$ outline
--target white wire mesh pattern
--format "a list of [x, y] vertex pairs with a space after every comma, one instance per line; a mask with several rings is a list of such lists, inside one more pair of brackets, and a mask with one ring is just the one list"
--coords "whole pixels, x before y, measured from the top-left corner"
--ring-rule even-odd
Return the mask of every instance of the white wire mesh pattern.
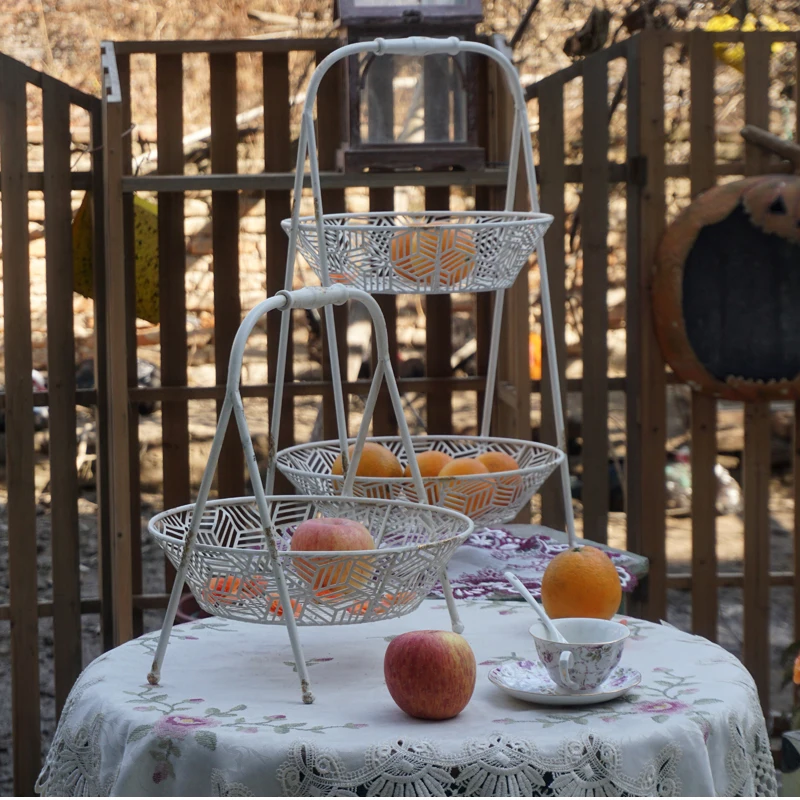
[[[536, 248], [537, 244], [552, 222], [552, 216], [536, 212], [435, 212], [328, 214], [322, 216], [330, 282], [347, 284], [371, 293], [429, 293], [494, 291], [509, 288]], [[320, 259], [318, 234], [315, 217], [300, 217], [297, 228], [297, 247], [321, 281], [326, 284]], [[291, 229], [291, 220], [284, 220], [282, 225], [287, 234]]]
[[[449, 477], [423, 478], [428, 503], [467, 515], [479, 527], [511, 521], [529, 501], [565, 457], [559, 449], [543, 444], [521, 440], [484, 437], [415, 436], [411, 439], [416, 454], [435, 449], [455, 458], [473, 457], [488, 452], [499, 452], [511, 456], [520, 466], [514, 471]], [[276, 461], [278, 468], [300, 492], [316, 495], [338, 495], [343, 489], [343, 478], [332, 473], [331, 466], [340, 453], [339, 442], [331, 440], [294, 446], [279, 452]], [[356, 477], [353, 492], [356, 497], [375, 498], [420, 502], [412, 478], [384, 478]], [[383, 444], [405, 465], [405, 452], [400, 437], [370, 437], [368, 441]]]
[[[354, 624], [402, 616], [416, 609], [438, 580], [441, 569], [473, 529], [466, 519], [447, 510], [400, 502], [347, 498], [292, 497], [269, 498], [273, 523], [278, 534], [279, 557], [289, 591], [293, 613], [298, 626]], [[189, 554], [187, 582], [199, 605], [208, 613], [237, 620], [282, 625], [284, 615], [263, 530], [254, 498], [209, 501], [204, 510], [195, 546]], [[298, 524], [319, 514], [328, 517], [341, 517], [363, 523], [376, 538], [377, 550], [318, 554], [288, 551], [292, 535]], [[160, 513], [150, 521], [149, 530], [165, 550], [170, 561], [178, 568], [192, 520], [194, 504]]]

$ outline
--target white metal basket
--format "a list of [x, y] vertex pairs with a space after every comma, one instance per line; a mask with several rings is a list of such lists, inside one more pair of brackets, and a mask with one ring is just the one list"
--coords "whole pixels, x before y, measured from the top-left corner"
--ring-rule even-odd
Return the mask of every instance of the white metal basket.
[[[374, 294], [407, 293], [485, 292], [510, 288], [553, 220], [552, 216], [544, 213], [503, 211], [477, 213], [438, 211], [434, 212], [327, 214], [322, 217], [328, 268], [321, 260], [316, 217], [300, 217], [297, 226], [297, 247], [322, 283], [344, 283]], [[288, 219], [281, 223], [287, 234], [291, 232], [292, 220]]]
[[[557, 448], [539, 443], [513, 439], [488, 437], [413, 436], [412, 443], [415, 453], [438, 450], [454, 458], [471, 458], [487, 452], [499, 452], [511, 456], [519, 465], [519, 469], [503, 472], [462, 476], [422, 478], [427, 497], [420, 499], [414, 479], [410, 477], [390, 478], [355, 477], [352, 492], [355, 497], [407, 500], [414, 503], [425, 502], [462, 513], [472, 519], [477, 528], [512, 521], [562, 461], [564, 454]], [[341, 452], [340, 442], [332, 440], [293, 446], [281, 451], [276, 458], [277, 467], [301, 493], [317, 495], [340, 495], [343, 487], [343, 478], [331, 472], [332, 465]], [[396, 437], [370, 437], [369, 441], [385, 445], [406, 466], [405, 450], [401, 438]]]
[[[348, 474], [342, 489], [343, 496], [271, 497], [275, 471], [275, 448], [270, 446], [263, 486], [245, 413], [240, 388], [242, 361], [249, 335], [261, 317], [273, 310], [282, 310], [282, 327], [294, 309], [328, 308], [354, 301], [362, 302], [372, 318], [379, 357], [368, 398], [368, 409], [359, 428], [353, 458], [358, 463], [381, 384], [385, 379], [406, 453], [414, 452], [389, 356], [387, 327], [377, 301], [364, 291], [346, 286], [285, 290], [259, 304], [245, 316], [232, 345], [225, 396], [196, 502], [155, 515], [148, 528], [177, 570], [175, 580], [148, 681], [157, 685], [181, 593], [186, 581], [200, 606], [213, 615], [260, 623], [286, 625], [296, 662], [304, 703], [314, 702], [298, 632], [299, 625], [356, 624], [401, 616], [414, 610], [438, 579], [442, 584], [454, 632], [463, 631], [445, 568], [449, 557], [474, 529], [471, 519], [454, 511], [406, 502], [352, 498], [352, 477]], [[349, 519], [364, 524], [372, 535], [376, 549], [356, 551], [292, 551], [289, 546], [297, 524], [317, 516]], [[232, 416], [237, 427], [255, 496], [247, 498], [208, 500], [223, 443]], [[270, 431], [271, 443], [279, 439], [283, 383], [276, 382]], [[412, 469], [420, 497], [426, 492], [415, 460]], [[340, 448], [347, 450], [346, 425], [340, 427]], [[279, 365], [280, 375], [285, 367], [285, 353]]]
[[[277, 536], [278, 559], [285, 579], [296, 624], [308, 626], [354, 624], [398, 617], [416, 609], [438, 580], [440, 572], [458, 546], [468, 537], [473, 528], [461, 515], [442, 509], [404, 502], [363, 499], [292, 496], [267, 498]], [[200, 607], [211, 614], [236, 620], [269, 624], [282, 624], [284, 611], [255, 497], [208, 501], [202, 513], [196, 544], [189, 555], [186, 580]], [[292, 535], [299, 524], [320, 514], [362, 522], [374, 535], [377, 549], [333, 554], [289, 551]], [[194, 503], [158, 514], [150, 521], [149, 529], [176, 568], [180, 565], [195, 510]]]

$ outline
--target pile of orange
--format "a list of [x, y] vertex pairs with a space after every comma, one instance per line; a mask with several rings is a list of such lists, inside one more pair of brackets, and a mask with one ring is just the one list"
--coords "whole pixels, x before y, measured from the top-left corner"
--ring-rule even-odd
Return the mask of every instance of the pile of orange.
[[[520, 469], [519, 464], [509, 455], [496, 451], [485, 452], [475, 457], [452, 458], [448, 454], [435, 450], [418, 453], [416, 457], [422, 478], [453, 478], [449, 481], [424, 481], [429, 503], [438, 504], [444, 494], [448, 494], [448, 506], [460, 511], [468, 516], [477, 516], [486, 511], [492, 503], [496, 488], [496, 479], [457, 481], [458, 477], [483, 475]], [[413, 485], [405, 489], [411, 500], [418, 501]], [[406, 477], [411, 477], [410, 465], [407, 465], [404, 473]], [[511, 476], [511, 481], [519, 481], [519, 477]]]
[[618, 612], [622, 597], [621, 583], [614, 565], [606, 552], [591, 546], [581, 546], [558, 554], [548, 565], [543, 576], [541, 590], [541, 599], [547, 613], [552, 619], [579, 617], [610, 619]]

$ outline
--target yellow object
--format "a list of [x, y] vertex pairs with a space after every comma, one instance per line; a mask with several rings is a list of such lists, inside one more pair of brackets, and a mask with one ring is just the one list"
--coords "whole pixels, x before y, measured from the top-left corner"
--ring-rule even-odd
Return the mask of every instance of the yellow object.
[[558, 554], [548, 565], [543, 575], [541, 587], [541, 599], [547, 613], [552, 619], [575, 617], [609, 619], [618, 611], [622, 596], [621, 583], [615, 567], [606, 553], [595, 547], [582, 546]]
[[[743, 22], [728, 13], [712, 17], [706, 25], [706, 30], [712, 32], [720, 32], [738, 30], [745, 32], [751, 32], [756, 30], [779, 31], [786, 31], [790, 30], [789, 26], [781, 23], [773, 17], [768, 15], [757, 17], [752, 14], [747, 14]], [[722, 42], [713, 44], [716, 57], [724, 63], [743, 73], [744, 68], [745, 49], [743, 43], [726, 43]], [[785, 47], [785, 43], [774, 42], [771, 49], [773, 53], [778, 53]]]
[[[136, 316], [153, 324], [159, 324], [159, 270], [158, 247], [158, 217], [156, 204], [134, 196], [134, 228], [136, 303]], [[74, 218], [72, 226], [74, 291], [93, 300], [92, 212], [90, 192], [86, 192], [83, 201]]]

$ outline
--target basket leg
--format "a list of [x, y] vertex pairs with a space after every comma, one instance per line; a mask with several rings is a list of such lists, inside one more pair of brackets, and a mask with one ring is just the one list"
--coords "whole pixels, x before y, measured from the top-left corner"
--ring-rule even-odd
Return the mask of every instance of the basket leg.
[[446, 572], [446, 568], [443, 567], [440, 572], [440, 580], [450, 616], [452, 630], [456, 633], [461, 634], [464, 630], [464, 626], [460, 619], [458, 611], [453, 594], [450, 582]]

